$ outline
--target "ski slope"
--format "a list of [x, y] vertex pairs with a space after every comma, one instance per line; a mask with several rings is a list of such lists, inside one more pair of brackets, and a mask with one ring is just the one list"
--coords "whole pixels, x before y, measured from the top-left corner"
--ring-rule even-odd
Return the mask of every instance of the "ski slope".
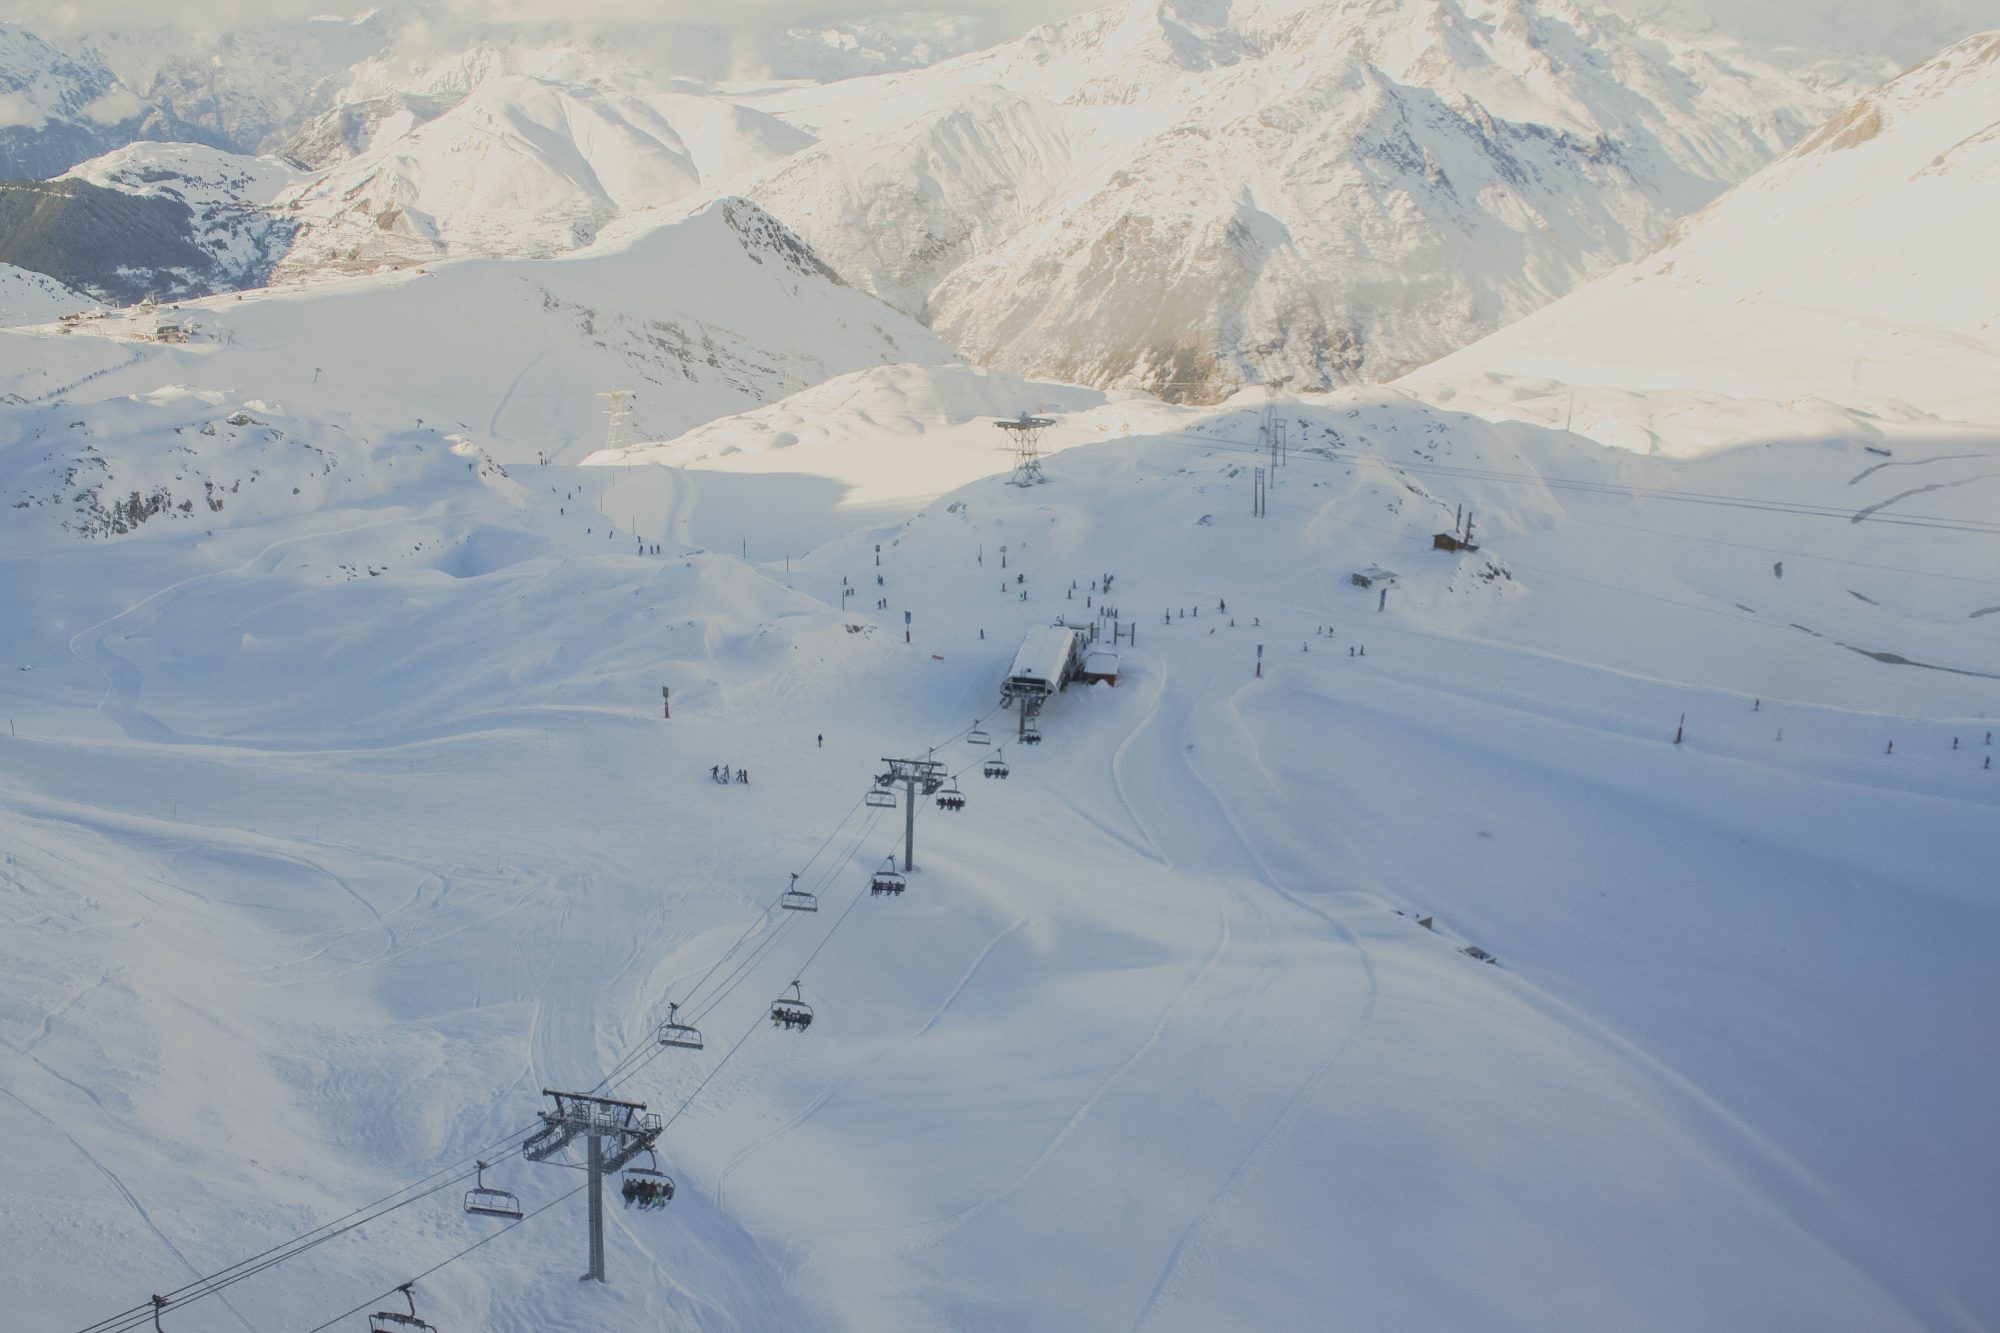
[[61, 341], [30, 332], [6, 343], [9, 391], [39, 403], [76, 395], [144, 394], [173, 385], [311, 408], [329, 407], [385, 431], [429, 424], [475, 437], [504, 462], [580, 458], [606, 441], [603, 392], [629, 389], [635, 438], [677, 434], [699, 423], [783, 396], [790, 377], [823, 378], [889, 362], [950, 363], [957, 358], [923, 327], [840, 282], [777, 221], [743, 200], [725, 199], [692, 213], [555, 260], [468, 260], [185, 302], [174, 307], [198, 332], [186, 345], [146, 343], [155, 326], [143, 310], [82, 325], [76, 337]]
[[[0, 1139], [0, 1249], [23, 1327], [70, 1330], [188, 1282], [483, 1150], [535, 1215], [513, 1231], [458, 1211], [462, 1180], [164, 1318], [168, 1327], [353, 1328], [418, 1273], [418, 1309], [441, 1328], [1685, 1328], [1980, 1329], [2000, 1317], [1990, 1107], [2000, 1082], [1982, 1050], [1999, 919], [1986, 868], [2000, 777], [1983, 768], [1997, 677], [1991, 432], [1882, 423], [1890, 460], [1842, 438], [1653, 458], [1365, 390], [1282, 404], [1290, 446], [1263, 520], [1249, 517], [1262, 397], [1205, 413], [896, 367], [817, 389], [880, 412], [789, 448], [796, 471], [744, 470], [739, 549], [627, 498], [770, 453], [799, 397], [671, 445], [692, 468], [523, 464], [441, 418], [412, 370], [403, 428], [300, 384], [286, 403], [199, 387], [132, 394], [134, 367], [8, 412], [0, 445], [0, 612], [16, 627], [4, 681]], [[511, 1154], [549, 1087], [584, 1089], [604, 1077], [672, 1119], [659, 1153], [681, 1190], [664, 1212], [612, 1209], [608, 1286], [585, 1285], [579, 1176]], [[1012, 776], [988, 782], [963, 737], [1029, 626], [1098, 621], [1105, 572], [1131, 643], [1120, 683], [1058, 695], [1029, 747], [990, 717]], [[1032, 391], [1092, 424], [1124, 411], [1130, 428], [1056, 452], [1040, 488], [982, 476], [928, 499], [909, 460], [978, 424], [934, 420]], [[860, 804], [882, 760], [934, 747], [968, 791], [963, 815], [922, 810], [908, 893], [867, 895], [903, 816]], [[84, 536], [91, 507], [164, 489], [169, 500], [134, 527]], [[796, 977], [820, 1016], [805, 1034], [772, 1029], [764, 1009]], [[669, 998], [708, 1035], [699, 1055], [650, 1044]], [[1473, 508], [1479, 552], [1432, 552], [1460, 505]], [[799, 869], [822, 910], [782, 915], [769, 906]], [[1383, 608], [1346, 575], [1369, 563], [1399, 572]], [[14, 333], [81, 359], [85, 339]], [[1713, 501], [1781, 494], [1791, 513]]]

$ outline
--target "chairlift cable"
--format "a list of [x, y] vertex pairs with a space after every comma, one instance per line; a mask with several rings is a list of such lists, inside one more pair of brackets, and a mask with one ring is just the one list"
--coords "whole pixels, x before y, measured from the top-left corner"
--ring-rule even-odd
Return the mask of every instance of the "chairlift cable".
[[[688, 1020], [692, 1023], [699, 1024], [746, 979], [759, 958], [777, 939], [780, 932], [776, 930], [734, 970], [718, 992], [711, 996]], [[815, 881], [815, 892], [851, 862], [860, 845], [869, 835], [880, 818], [879, 813], [866, 821], [846, 855], [837, 862], [831, 864], [819, 880]], [[786, 923], [793, 919], [792, 914], [787, 914]], [[786, 922], [780, 922], [780, 931]]]
[[[81, 1328], [75, 1333], [130, 1333], [151, 1320], [156, 1310], [172, 1310], [215, 1294], [415, 1202], [477, 1177], [478, 1172], [460, 1170], [465, 1163], [485, 1159], [490, 1167], [519, 1154], [518, 1140], [536, 1127], [533, 1122], [381, 1198], [228, 1267], [203, 1276], [168, 1293], [166, 1304], [137, 1306]], [[639, 1046], [620, 1059], [592, 1091], [630, 1081], [666, 1048]], [[410, 1280], [418, 1281], [586, 1188], [581, 1186], [523, 1215]], [[755, 962], [783, 932], [784, 920], [744, 961], [700, 1012], [704, 1016], [736, 989]], [[762, 1023], [762, 1014], [691, 1092], [667, 1123], [677, 1119]], [[769, 919], [775, 900], [698, 980], [695, 992]], [[879, 813], [867, 821], [845, 856], [825, 869], [814, 883], [823, 887], [849, 863], [880, 817]], [[860, 889], [800, 966], [800, 975], [818, 956], [860, 900]], [[858, 799], [806, 862], [801, 873], [817, 862], [864, 803]], [[310, 1331], [317, 1333], [401, 1289], [396, 1286]], [[977, 729], [998, 710], [996, 706], [931, 750], [943, 748]]]
[[406, 1285], [413, 1285], [546, 1211], [567, 1200], [589, 1187], [588, 1181], [528, 1212], [521, 1218], [493, 1231], [470, 1245], [419, 1273], [407, 1281], [369, 1298], [360, 1304], [316, 1326], [304, 1333], [322, 1333], [341, 1321], [366, 1310], [371, 1306], [394, 1295]]

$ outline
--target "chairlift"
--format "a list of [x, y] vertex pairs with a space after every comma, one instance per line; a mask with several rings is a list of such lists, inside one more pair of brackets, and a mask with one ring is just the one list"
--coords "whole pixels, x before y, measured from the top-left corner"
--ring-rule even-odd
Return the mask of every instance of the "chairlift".
[[1022, 744], [1035, 745], [1041, 743], [1042, 738], [1036, 723], [1031, 719], [1025, 721], [1019, 738]]
[[679, 1023], [677, 1019], [678, 1004], [670, 1002], [669, 1019], [660, 1025], [657, 1036], [658, 1045], [695, 1050], [703, 1050], [703, 1040], [699, 1031], [694, 1026]]
[[621, 1175], [621, 1193], [626, 1205], [649, 1209], [664, 1207], [674, 1196], [676, 1187], [671, 1178], [658, 1168], [658, 1156], [649, 1150], [649, 1156], [653, 1162], [653, 1167], [627, 1167]]
[[966, 799], [955, 778], [950, 784], [937, 794], [937, 804], [940, 809], [952, 812], [962, 811], [966, 803]]
[[795, 980], [791, 985], [789, 996], [783, 994], [772, 1004], [771, 1015], [773, 1023], [789, 1030], [804, 1030], [810, 1026], [814, 1018], [813, 1008], [802, 999], [800, 982]]
[[996, 752], [984, 764], [982, 770], [983, 776], [988, 779], [1006, 779], [1010, 773], [1010, 767], [1004, 760], [1000, 752]]
[[991, 739], [989, 732], [975, 725], [968, 733], [965, 739], [968, 744], [980, 746], [990, 745]]
[[895, 794], [891, 791], [878, 788], [869, 791], [864, 798], [865, 804], [870, 807], [881, 809], [893, 809], [896, 805]]
[[524, 1216], [518, 1197], [511, 1192], [483, 1186], [483, 1172], [489, 1164], [480, 1160], [477, 1164], [477, 1184], [464, 1195], [463, 1208], [466, 1213], [517, 1220]]
[[413, 1329], [417, 1333], [437, 1333], [436, 1327], [417, 1316], [412, 1289], [414, 1283], [403, 1283], [397, 1289], [409, 1301], [410, 1311], [407, 1315], [392, 1311], [378, 1311], [369, 1316], [369, 1333], [410, 1333]]
[[797, 883], [799, 876], [797, 872], [792, 872], [790, 888], [781, 896], [780, 905], [784, 910], [807, 912], [816, 912], [818, 905], [816, 895], [811, 892], [799, 889]]
[[871, 896], [892, 895], [900, 895], [905, 891], [906, 885], [905, 877], [894, 869], [894, 858], [890, 857], [883, 866], [873, 874], [870, 884]]

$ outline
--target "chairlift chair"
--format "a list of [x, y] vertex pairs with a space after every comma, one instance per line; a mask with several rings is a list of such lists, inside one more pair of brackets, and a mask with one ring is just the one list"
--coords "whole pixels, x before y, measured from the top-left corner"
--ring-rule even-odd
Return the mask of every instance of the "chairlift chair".
[[411, 1283], [405, 1283], [397, 1288], [410, 1304], [410, 1311], [407, 1315], [392, 1311], [378, 1311], [369, 1316], [369, 1333], [437, 1333], [437, 1327], [417, 1317]]
[[700, 1032], [694, 1026], [679, 1023], [677, 1019], [678, 1004], [670, 1002], [668, 1020], [662, 1023], [658, 1029], [657, 1040], [659, 1045], [694, 1050], [703, 1050], [703, 1040]]
[[621, 1191], [628, 1206], [635, 1203], [642, 1208], [659, 1208], [671, 1201], [677, 1189], [670, 1176], [658, 1169], [658, 1156], [649, 1150], [649, 1156], [654, 1163], [652, 1167], [627, 1167], [621, 1175]]
[[805, 912], [817, 912], [818, 903], [816, 895], [809, 891], [798, 889], [797, 884], [798, 875], [793, 873], [791, 887], [781, 896], [780, 905], [785, 910]]
[[940, 791], [937, 797], [938, 808], [953, 812], [962, 811], [966, 803], [966, 798], [954, 778], [947, 787]]
[[965, 739], [968, 744], [980, 746], [988, 746], [992, 741], [989, 733], [975, 725], [969, 732]]
[[906, 887], [905, 877], [894, 869], [894, 858], [892, 857], [871, 877], [870, 890], [872, 896], [891, 895], [901, 895]]
[[984, 764], [982, 771], [985, 778], [992, 779], [1004, 779], [1009, 776], [1010, 767], [997, 753]]
[[865, 804], [870, 807], [882, 809], [893, 809], [896, 805], [896, 800], [894, 792], [877, 788], [869, 791], [864, 798]]
[[803, 1001], [800, 982], [796, 981], [790, 986], [790, 995], [782, 995], [773, 1003], [771, 1013], [773, 1024], [789, 1029], [804, 1030], [810, 1026], [814, 1018], [813, 1007]]
[[1025, 726], [1019, 738], [1023, 744], [1032, 745], [1037, 745], [1041, 743], [1042, 737], [1036, 724], [1030, 720]]
[[463, 1208], [466, 1213], [517, 1220], [524, 1216], [518, 1197], [511, 1192], [483, 1186], [483, 1172], [489, 1164], [481, 1160], [477, 1165], [477, 1184], [464, 1195]]

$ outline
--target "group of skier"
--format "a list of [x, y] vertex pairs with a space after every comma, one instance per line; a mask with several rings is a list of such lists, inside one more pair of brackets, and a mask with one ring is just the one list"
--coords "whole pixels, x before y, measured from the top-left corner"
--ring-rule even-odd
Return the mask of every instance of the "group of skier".
[[673, 1186], [671, 1181], [663, 1179], [636, 1179], [627, 1175], [622, 1182], [622, 1194], [626, 1206], [637, 1206], [643, 1209], [662, 1208], [673, 1196]]
[[726, 785], [733, 782], [748, 785], [747, 770], [740, 768], [733, 769], [727, 764], [721, 764], [710, 767], [711, 781]]

